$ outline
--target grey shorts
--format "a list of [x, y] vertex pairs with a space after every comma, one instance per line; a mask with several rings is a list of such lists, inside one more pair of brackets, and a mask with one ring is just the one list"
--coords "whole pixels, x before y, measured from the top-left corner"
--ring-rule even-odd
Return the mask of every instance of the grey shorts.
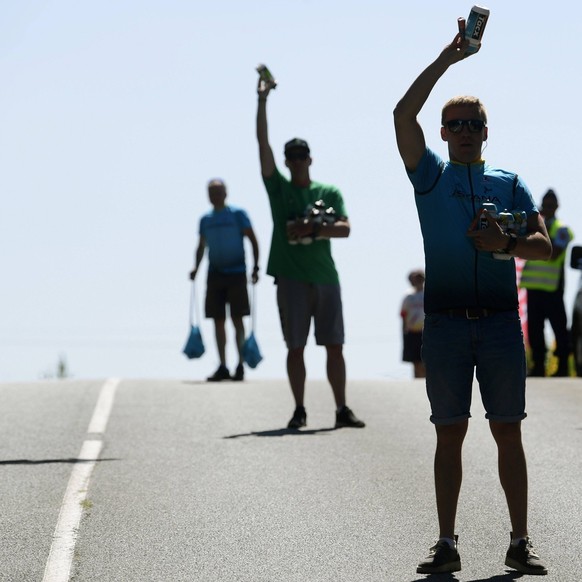
[[340, 285], [326, 285], [309, 283], [278, 277], [277, 282], [277, 300], [283, 334], [288, 349], [306, 346], [312, 317], [314, 321], [316, 345], [344, 345], [344, 327]]

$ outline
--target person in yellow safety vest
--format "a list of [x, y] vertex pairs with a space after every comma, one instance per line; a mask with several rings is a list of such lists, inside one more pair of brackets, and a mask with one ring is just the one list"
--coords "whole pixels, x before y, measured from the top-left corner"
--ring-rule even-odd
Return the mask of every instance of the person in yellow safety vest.
[[566, 312], [563, 299], [564, 287], [564, 266], [567, 246], [573, 238], [573, 232], [556, 218], [555, 214], [558, 207], [558, 200], [554, 191], [550, 188], [543, 197], [540, 212], [544, 218], [547, 230], [551, 240], [553, 249], [550, 259], [546, 261], [536, 260], [527, 260], [521, 276], [520, 286], [527, 289], [527, 316], [528, 334], [533, 364], [529, 376], [545, 376], [546, 345], [544, 335], [545, 319], [549, 320], [555, 336], [556, 346], [555, 354], [558, 359], [558, 369], [552, 376], [559, 377], [568, 376], [568, 359], [570, 352], [570, 346]]

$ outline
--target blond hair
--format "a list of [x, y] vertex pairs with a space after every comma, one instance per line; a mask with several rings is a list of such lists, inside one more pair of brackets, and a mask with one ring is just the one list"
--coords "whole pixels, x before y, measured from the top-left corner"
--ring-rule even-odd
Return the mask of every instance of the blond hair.
[[451, 107], [458, 106], [470, 106], [478, 108], [480, 118], [487, 124], [487, 112], [482, 102], [476, 97], [464, 95], [455, 97], [446, 102], [442, 109], [441, 118], [441, 123], [444, 125], [446, 113]]

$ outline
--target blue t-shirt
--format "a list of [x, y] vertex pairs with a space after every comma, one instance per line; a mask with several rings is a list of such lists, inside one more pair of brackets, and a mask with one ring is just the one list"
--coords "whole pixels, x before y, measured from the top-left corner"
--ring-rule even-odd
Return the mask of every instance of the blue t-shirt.
[[433, 313], [445, 309], [476, 307], [503, 310], [512, 310], [518, 308], [515, 266], [515, 259], [505, 260], [494, 259], [491, 252], [477, 251], [472, 240], [466, 234], [483, 203], [492, 202], [496, 204], [498, 211], [509, 210], [525, 211], [527, 216], [538, 212], [531, 194], [524, 182], [515, 174], [489, 166], [482, 160], [468, 165], [449, 161], [445, 162], [434, 152], [427, 148], [416, 170], [408, 175], [415, 189], [415, 200], [423, 236], [426, 267], [425, 296], [425, 313]]
[[220, 210], [212, 210], [203, 216], [200, 221], [199, 234], [204, 237], [209, 253], [209, 272], [215, 272], [228, 274], [235, 273], [246, 273], [244, 242], [244, 230], [251, 227], [251, 222], [246, 212], [242, 209], [231, 206], [227, 206]]

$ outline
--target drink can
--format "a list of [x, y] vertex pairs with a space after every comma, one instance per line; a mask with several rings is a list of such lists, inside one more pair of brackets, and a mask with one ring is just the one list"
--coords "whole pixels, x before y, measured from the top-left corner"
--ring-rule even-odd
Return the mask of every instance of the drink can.
[[471, 10], [465, 26], [465, 37], [470, 43], [468, 48], [465, 54], [471, 54], [475, 52], [479, 49], [483, 35], [490, 13], [489, 9], [481, 6], [474, 5]]
[[277, 87], [277, 83], [271, 72], [269, 70], [265, 64], [259, 64], [256, 68], [256, 70], [259, 74], [261, 79], [265, 82], [270, 84], [273, 89]]

